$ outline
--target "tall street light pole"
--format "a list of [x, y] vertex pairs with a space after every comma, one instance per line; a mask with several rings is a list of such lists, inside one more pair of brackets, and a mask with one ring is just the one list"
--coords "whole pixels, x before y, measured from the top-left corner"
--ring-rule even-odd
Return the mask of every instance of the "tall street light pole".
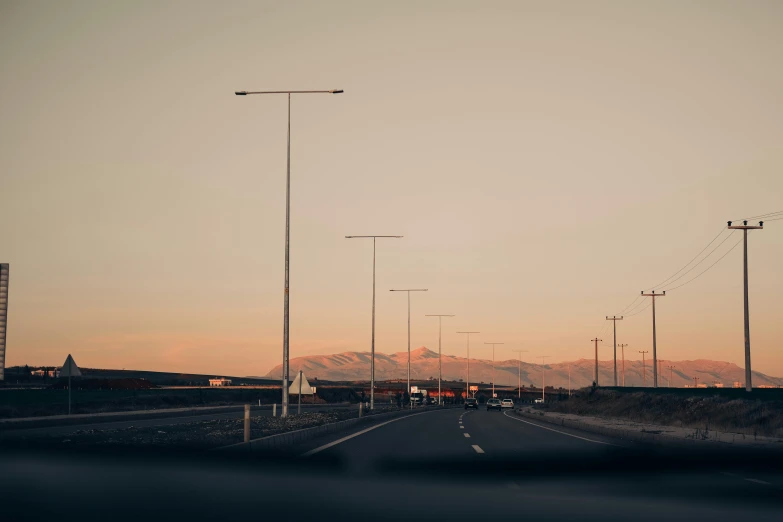
[[470, 379], [469, 369], [470, 367], [469, 342], [471, 334], [478, 334], [481, 332], [473, 331], [464, 331], [455, 333], [462, 334], [467, 334], [467, 361], [466, 384], [466, 394], [465, 398], [467, 399], [469, 397], [470, 387], [469, 383]]
[[617, 387], [618, 385], [617, 367], [616, 352], [617, 347], [616, 330], [616, 320], [623, 320], [623, 316], [618, 317], [614, 316], [610, 319], [607, 315], [605, 320], [609, 320], [613, 321], [614, 331], [614, 386]]
[[442, 375], [441, 343], [442, 335], [442, 317], [454, 317], [454, 315], [448, 314], [426, 314], [427, 317], [438, 317], [439, 323], [439, 337], [438, 348], [439, 362], [438, 385], [438, 404], [442, 405], [441, 385]]
[[743, 271], [744, 289], [744, 329], [745, 351], [746, 392], [752, 392], [752, 377], [750, 348], [749, 319], [748, 275], [748, 261], [747, 238], [748, 230], [759, 229], [763, 229], [763, 221], [760, 221], [758, 226], [749, 226], [746, 219], [741, 226], [733, 226], [731, 221], [728, 222], [728, 229], [738, 229], [743, 230], [744, 238], [743, 253], [744, 267]]
[[234, 95], [241, 96], [260, 94], [286, 94], [288, 99], [287, 152], [286, 199], [285, 244], [284, 292], [283, 361], [282, 390], [282, 417], [288, 416], [289, 394], [289, 279], [290, 253], [290, 162], [291, 140], [291, 94], [339, 94], [345, 92], [339, 88], [332, 90], [290, 91], [236, 91]]
[[485, 342], [484, 344], [492, 345], [492, 357], [493, 355], [492, 362], [492, 393], [493, 399], [495, 396], [495, 345], [502, 345], [505, 343], [497, 343]]
[[429, 291], [427, 289], [393, 289], [389, 291], [396, 292], [407, 292], [408, 310], [408, 348], [407, 371], [407, 393], [410, 394], [411, 385], [410, 381], [411, 363], [410, 355], [411, 357], [411, 348], [410, 335], [411, 331], [410, 308], [410, 292], [414, 291], [423, 292]]
[[518, 398], [521, 399], [521, 354], [527, 352], [527, 350], [515, 349], [516, 350], [512, 350], [518, 354]]
[[374, 409], [374, 370], [375, 348], [375, 294], [376, 287], [375, 283], [376, 277], [375, 278], [376, 242], [376, 238], [401, 238], [404, 236], [395, 236], [370, 235], [366, 236], [344, 236], [348, 239], [355, 239], [372, 238], [373, 242], [373, 281], [372, 304], [372, 323], [371, 346], [371, 355], [370, 374], [371, 378], [370, 401], [370, 409]]

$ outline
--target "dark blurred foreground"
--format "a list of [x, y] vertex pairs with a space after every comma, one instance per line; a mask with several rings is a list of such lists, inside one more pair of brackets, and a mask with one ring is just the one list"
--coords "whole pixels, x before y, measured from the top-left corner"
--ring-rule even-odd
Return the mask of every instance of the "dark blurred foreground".
[[598, 454], [538, 454], [532, 457], [473, 455], [466, 458], [442, 460], [380, 461], [374, 470], [353, 474], [334, 456], [304, 458], [290, 453], [236, 455], [222, 452], [103, 450], [33, 451], [7, 446], [0, 453], [0, 491], [3, 497], [3, 520], [186, 520], [284, 517], [296, 520], [442, 520], [471, 517], [532, 518], [536, 520], [742, 520], [779, 520], [783, 509], [783, 459], [777, 454], [748, 451], [686, 451], [651, 449], [632, 451], [610, 448]]

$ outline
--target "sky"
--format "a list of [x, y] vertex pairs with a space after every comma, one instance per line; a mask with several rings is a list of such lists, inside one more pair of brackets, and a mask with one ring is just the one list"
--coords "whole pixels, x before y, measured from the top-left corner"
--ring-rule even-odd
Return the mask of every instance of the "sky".
[[[412, 345], [437, 349], [438, 321], [424, 314], [455, 314], [443, 320], [442, 352], [464, 356], [466, 339], [456, 331], [473, 330], [471, 357], [490, 358], [490, 342], [499, 342], [497, 358], [550, 356], [547, 363], [593, 357], [593, 337], [601, 337], [600, 359], [611, 359], [612, 333], [606, 315], [625, 313], [616, 334], [631, 359], [652, 348], [651, 308], [632, 316], [624, 309], [638, 294], [677, 272], [727, 226], [725, 221], [783, 211], [783, 3], [772, 1], [413, 2], [21, 1], [0, 0], [0, 262], [11, 263], [6, 365], [58, 365], [71, 353], [80, 366], [262, 376], [282, 358], [286, 142], [286, 98], [279, 95], [237, 97], [233, 91], [345, 89], [344, 95], [294, 95], [291, 111], [291, 357], [371, 349], [372, 243], [344, 235], [403, 235], [377, 242], [376, 350], [390, 354], [407, 349], [406, 295], [391, 288], [428, 288], [412, 297]], [[658, 358], [665, 360], [712, 359], [744, 364], [741, 243], [700, 277], [656, 301]], [[781, 318], [783, 219], [748, 237], [753, 370], [783, 376], [783, 322]], [[742, 232], [734, 232], [718, 252], [677, 282], [688, 282], [734, 245]]]

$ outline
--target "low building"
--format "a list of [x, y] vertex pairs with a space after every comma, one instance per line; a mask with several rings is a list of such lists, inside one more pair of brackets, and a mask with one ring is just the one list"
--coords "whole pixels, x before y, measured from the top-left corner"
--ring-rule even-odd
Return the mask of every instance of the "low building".
[[230, 379], [222, 378], [215, 378], [209, 380], [210, 387], [218, 387], [229, 386], [233, 383]]

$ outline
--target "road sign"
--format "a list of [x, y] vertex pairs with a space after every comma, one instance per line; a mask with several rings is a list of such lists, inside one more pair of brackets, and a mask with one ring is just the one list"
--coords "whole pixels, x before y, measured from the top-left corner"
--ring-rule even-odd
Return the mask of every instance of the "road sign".
[[72, 414], [71, 413], [71, 377], [81, 377], [82, 375], [80, 370], [73, 359], [69, 353], [62, 367], [60, 374], [61, 377], [68, 377], [68, 415]]
[[419, 390], [418, 386], [411, 386], [411, 393], [418, 393], [419, 391]]
[[[294, 380], [289, 389], [289, 394], [296, 395], [300, 394], [300, 374], [297, 374], [297, 376]], [[313, 392], [311, 387], [305, 376], [301, 373], [301, 394], [312, 394]]]
[[497, 398], [497, 393], [493, 393], [493, 398]]
[[474, 386], [470, 386], [469, 389], [472, 392], [477, 392], [478, 390], [478, 386], [476, 385], [472, 385]]
[[71, 355], [69, 354], [62, 367], [60, 374], [61, 377], [80, 377], [82, 376], [81, 372]]

